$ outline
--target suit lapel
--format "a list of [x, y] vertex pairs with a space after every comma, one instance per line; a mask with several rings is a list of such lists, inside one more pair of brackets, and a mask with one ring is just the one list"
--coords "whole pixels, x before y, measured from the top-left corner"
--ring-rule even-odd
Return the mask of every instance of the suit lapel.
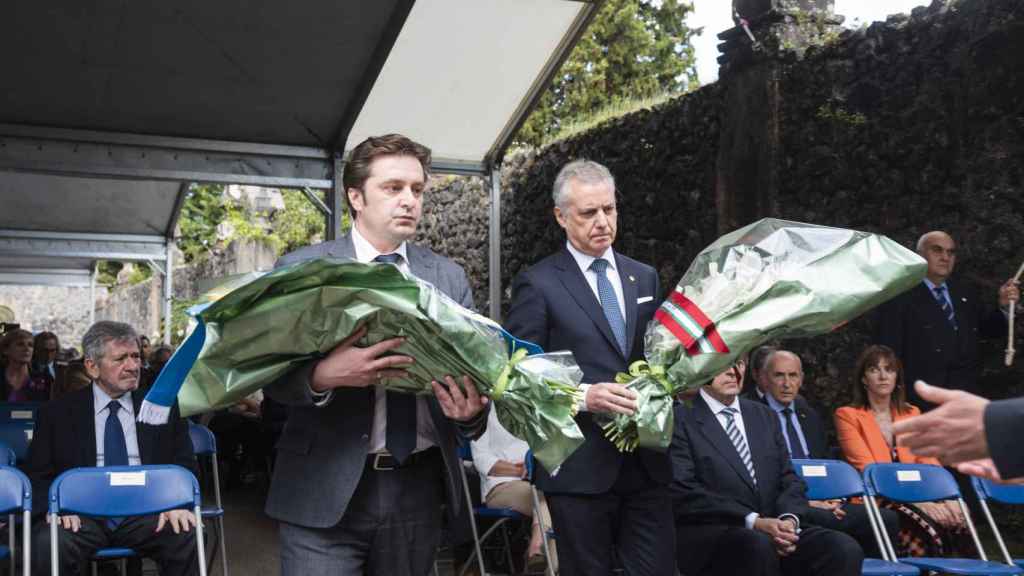
[[350, 234], [347, 234], [336, 240], [327, 247], [327, 251], [328, 255], [338, 258], [344, 258], [355, 259], [355, 252], [353, 242]]
[[637, 281], [638, 273], [626, 259], [615, 253], [615, 257], [623, 292], [624, 303], [626, 312], [626, 359], [628, 360], [633, 349], [635, 337], [641, 327], [637, 327], [637, 300], [638, 290]]
[[555, 262], [555, 267], [559, 278], [565, 289], [589, 317], [604, 337], [612, 349], [623, 355], [613, 335], [609, 324], [599, 302], [591, 289], [577, 263], [567, 249], [563, 248], [559, 253], [559, 257]]
[[[141, 464], [145, 464], [152, 461], [146, 451], [149, 443], [144, 432], [152, 427], [141, 424], [135, 417], [134, 422], [136, 433], [136, 439], [138, 446], [138, 450]], [[136, 391], [132, 393], [133, 413], [138, 415], [139, 413], [144, 396]]]
[[[773, 442], [774, 438], [769, 431], [765, 429], [764, 422], [754, 410], [745, 410], [744, 424], [755, 474], [764, 481], [777, 476], [778, 472], [773, 473], [768, 468], [766, 461], [767, 456], [774, 450]], [[771, 410], [770, 418], [778, 418], [778, 414]], [[790, 454], [786, 451], [782, 456], [788, 459]], [[799, 438], [795, 438], [790, 441], [799, 442]]]
[[413, 275], [422, 280], [426, 281], [439, 288], [438, 283], [436, 261], [428, 256], [431, 255], [424, 249], [411, 243], [406, 243], [406, 251], [408, 258], [409, 269]]
[[[702, 397], [698, 396], [694, 401], [695, 409], [694, 413], [701, 432], [711, 445], [716, 449], [729, 465], [752, 491], [756, 494], [753, 482], [735, 447], [719, 421]], [[748, 445], [750, 436], [749, 429], [747, 427]]]
[[95, 402], [92, 389], [93, 385], [82, 390], [82, 400], [72, 402], [74, 412], [73, 425], [75, 437], [82, 439], [80, 444], [81, 452], [81, 460], [84, 466], [95, 467], [97, 462], [95, 418]]

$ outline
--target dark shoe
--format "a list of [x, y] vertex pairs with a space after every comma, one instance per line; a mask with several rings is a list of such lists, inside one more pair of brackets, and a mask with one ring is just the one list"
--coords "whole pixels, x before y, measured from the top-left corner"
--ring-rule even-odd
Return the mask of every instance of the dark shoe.
[[537, 553], [539, 554], [530, 555], [526, 560], [524, 571], [528, 574], [543, 573], [547, 566], [546, 559], [542, 553]]

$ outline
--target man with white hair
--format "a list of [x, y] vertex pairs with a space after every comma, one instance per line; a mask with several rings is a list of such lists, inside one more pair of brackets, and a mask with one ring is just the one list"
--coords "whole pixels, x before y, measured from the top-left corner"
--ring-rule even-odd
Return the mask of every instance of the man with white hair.
[[[933, 231], [922, 235], [917, 244], [917, 251], [928, 263], [927, 275], [921, 284], [879, 307], [876, 326], [876, 342], [891, 347], [903, 363], [906, 383], [920, 380], [943, 388], [963, 390], [984, 396], [977, 383], [980, 366], [978, 350], [978, 335], [997, 337], [1006, 330], [1006, 317], [1003, 311], [987, 308], [973, 290], [952, 276], [956, 264], [957, 246], [951, 235], [941, 231]], [[1018, 283], [1010, 279], [998, 289], [998, 305], [1004, 311], [1011, 301], [1019, 300]], [[913, 386], [908, 386], [908, 400], [926, 410], [933, 406], [917, 395]]]

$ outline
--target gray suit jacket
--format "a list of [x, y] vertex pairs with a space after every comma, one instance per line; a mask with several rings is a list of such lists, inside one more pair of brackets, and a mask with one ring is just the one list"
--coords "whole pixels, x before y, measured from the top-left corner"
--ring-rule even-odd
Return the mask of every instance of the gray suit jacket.
[[[336, 525], [341, 519], [361, 477], [366, 462], [373, 420], [374, 388], [336, 389], [332, 400], [325, 407], [314, 406], [309, 384], [316, 361], [310, 361], [266, 388], [266, 393], [275, 400], [289, 406], [289, 416], [277, 447], [278, 454], [266, 507], [267, 514], [276, 519], [307, 527], [324, 528]], [[488, 422], [486, 410], [470, 423], [456, 423], [445, 417], [437, 400], [430, 396], [429, 408], [447, 469], [446, 489], [450, 514], [455, 517], [463, 504], [457, 447], [459, 443], [479, 437]], [[464, 270], [457, 264], [427, 249], [410, 244], [406, 246], [410, 269], [415, 276], [432, 284], [467, 308], [473, 308], [472, 293]], [[316, 258], [355, 258], [351, 237], [347, 235], [337, 240], [303, 248], [281, 257], [278, 266]]]

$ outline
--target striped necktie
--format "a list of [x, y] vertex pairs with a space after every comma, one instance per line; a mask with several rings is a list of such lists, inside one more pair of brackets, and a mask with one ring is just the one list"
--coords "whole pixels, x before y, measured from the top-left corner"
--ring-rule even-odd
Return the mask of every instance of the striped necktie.
[[958, 327], [955, 317], [955, 312], [950, 303], [950, 301], [946, 296], [947, 292], [947, 288], [945, 284], [934, 287], [935, 297], [940, 305], [943, 314], [955, 331]]
[[617, 344], [625, 357], [630, 353], [626, 349], [626, 327], [614, 288], [606, 273], [609, 263], [604, 258], [598, 258], [593, 261], [590, 267], [596, 274], [598, 291], [600, 303], [605, 316], [608, 321]]
[[725, 415], [727, 419], [726, 432], [747, 470], [754, 485], [756, 486], [757, 482], [755, 473], [749, 448], [743, 435], [736, 424], [735, 418], [738, 411], [736, 408], [728, 407], [722, 411]]

